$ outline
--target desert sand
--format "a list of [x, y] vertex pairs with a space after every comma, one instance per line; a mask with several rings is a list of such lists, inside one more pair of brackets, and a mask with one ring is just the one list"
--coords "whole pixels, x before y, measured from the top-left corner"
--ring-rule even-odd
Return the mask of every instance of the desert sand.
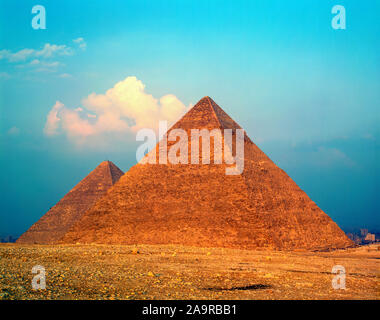
[[[195, 299], [380, 299], [379, 275], [380, 271], [380, 254], [379, 245], [375, 245], [324, 252], [245, 250], [218, 248], [206, 248], [172, 245], [46, 245], [0, 244], [0, 299]], [[46, 290], [33, 290], [31, 283], [34, 276], [31, 271], [34, 265], [42, 265], [46, 272]], [[335, 275], [331, 273], [333, 265], [343, 265], [346, 270], [346, 289], [335, 290], [332, 286], [332, 280]]]

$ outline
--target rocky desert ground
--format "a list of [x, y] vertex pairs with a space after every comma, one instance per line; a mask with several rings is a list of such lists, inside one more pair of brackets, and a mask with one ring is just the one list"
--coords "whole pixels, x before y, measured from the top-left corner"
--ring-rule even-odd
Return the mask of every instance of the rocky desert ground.
[[[371, 299], [380, 300], [379, 274], [380, 270], [380, 245], [374, 245], [329, 252], [236, 250], [220, 248], [204, 248], [168, 245], [139, 245], [135, 246], [121, 245], [32, 245], [0, 244], [0, 299], [190, 299]], [[36, 265], [44, 266], [46, 275], [46, 290], [33, 290], [31, 283], [34, 276], [31, 269]], [[331, 273], [333, 265], [343, 265], [346, 271], [346, 289], [333, 289], [332, 280], [335, 275]]]

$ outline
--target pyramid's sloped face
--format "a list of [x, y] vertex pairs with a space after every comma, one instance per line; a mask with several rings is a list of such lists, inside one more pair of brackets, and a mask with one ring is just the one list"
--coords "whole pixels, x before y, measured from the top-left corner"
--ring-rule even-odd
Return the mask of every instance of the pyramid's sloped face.
[[[279, 168], [247, 137], [244, 141], [244, 156], [245, 168], [241, 175], [230, 176], [225, 174], [226, 164], [137, 164], [128, 171], [104, 198], [100, 199], [69, 231], [63, 238], [62, 242], [98, 243], [153, 244], [176, 244], [212, 247], [254, 248], [263, 247], [278, 249], [292, 249], [296, 248], [313, 249], [339, 248], [348, 246], [352, 244], [342, 231], [295, 183], [284, 171]], [[203, 99], [168, 131], [178, 128], [186, 130], [224, 128], [237, 129], [241, 127], [227, 115], [209, 97]]]
[[[167, 131], [165, 144], [168, 148], [164, 151], [159, 142], [156, 146], [141, 162], [150, 162], [149, 158], [153, 158], [156, 163], [174, 163], [176, 157], [180, 158], [183, 148], [188, 151], [184, 158], [189, 164], [202, 163], [206, 163], [203, 155], [204, 139], [208, 140], [208, 144], [210, 149], [205, 158], [209, 159], [210, 163], [214, 163], [216, 158], [220, 158], [222, 162], [226, 163], [226, 155], [231, 153], [236, 154], [237, 129], [243, 129], [230, 117], [209, 97], [204, 97], [176, 123]], [[225, 130], [230, 131], [231, 139], [231, 143], [225, 145]], [[180, 138], [179, 130], [184, 132], [187, 136], [184, 140]], [[173, 149], [177, 150], [181, 149], [177, 156], [169, 153]], [[164, 153], [167, 161], [162, 162], [160, 159]], [[243, 140], [251, 141], [245, 133], [244, 133]], [[209, 137], [205, 138], [204, 131], [209, 131]], [[198, 156], [195, 156], [195, 149]], [[197, 146], [193, 150], [192, 146]], [[192, 161], [197, 158], [196, 162]], [[216, 141], [220, 141], [219, 145]]]
[[87, 210], [108, 191], [111, 186], [119, 180], [123, 173], [120, 169], [110, 162], [104, 161], [79, 183], [26, 232], [17, 240], [17, 243], [36, 243], [41, 244], [54, 243], [61, 239], [73, 223], [77, 221], [82, 215]]

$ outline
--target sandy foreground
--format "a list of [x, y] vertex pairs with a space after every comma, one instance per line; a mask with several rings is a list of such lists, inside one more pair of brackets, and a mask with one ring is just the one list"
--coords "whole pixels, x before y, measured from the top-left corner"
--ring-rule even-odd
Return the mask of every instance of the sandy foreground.
[[[0, 299], [236, 299], [380, 299], [380, 245], [374, 245], [330, 252], [307, 252], [257, 251], [216, 248], [203, 248], [167, 245], [163, 246], [151, 245], [128, 246], [124, 245], [63, 245], [55, 246], [0, 244]], [[33, 290], [31, 285], [34, 275], [31, 268], [36, 265], [44, 266], [46, 274], [46, 290]], [[334, 276], [331, 272], [334, 265], [343, 265], [346, 271], [346, 289], [335, 290], [332, 286]]]

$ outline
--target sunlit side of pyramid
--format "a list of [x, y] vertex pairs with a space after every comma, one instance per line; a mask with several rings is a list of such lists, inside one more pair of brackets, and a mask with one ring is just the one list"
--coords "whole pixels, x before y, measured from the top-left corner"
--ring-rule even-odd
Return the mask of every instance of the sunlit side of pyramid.
[[[139, 163], [130, 169], [110, 191], [75, 224], [63, 238], [61, 242], [74, 243], [174, 244], [208, 247], [225, 247], [249, 249], [261, 247], [276, 249], [320, 249], [341, 248], [353, 245], [344, 233], [296, 184], [285, 172], [278, 167], [245, 135], [244, 142], [244, 172], [240, 175], [225, 175], [226, 164], [209, 164], [145, 164]], [[234, 133], [240, 126], [234, 121], [208, 96], [201, 100], [180, 120], [170, 130], [181, 128], [188, 132], [192, 129], [233, 129]]]
[[43, 244], [54, 243], [61, 239], [67, 231], [83, 214], [87, 210], [109, 190], [119, 179], [124, 173], [115, 165], [109, 161], [105, 161], [100, 164], [87, 176], [81, 181], [54, 206], [17, 240], [17, 243], [30, 243]]

